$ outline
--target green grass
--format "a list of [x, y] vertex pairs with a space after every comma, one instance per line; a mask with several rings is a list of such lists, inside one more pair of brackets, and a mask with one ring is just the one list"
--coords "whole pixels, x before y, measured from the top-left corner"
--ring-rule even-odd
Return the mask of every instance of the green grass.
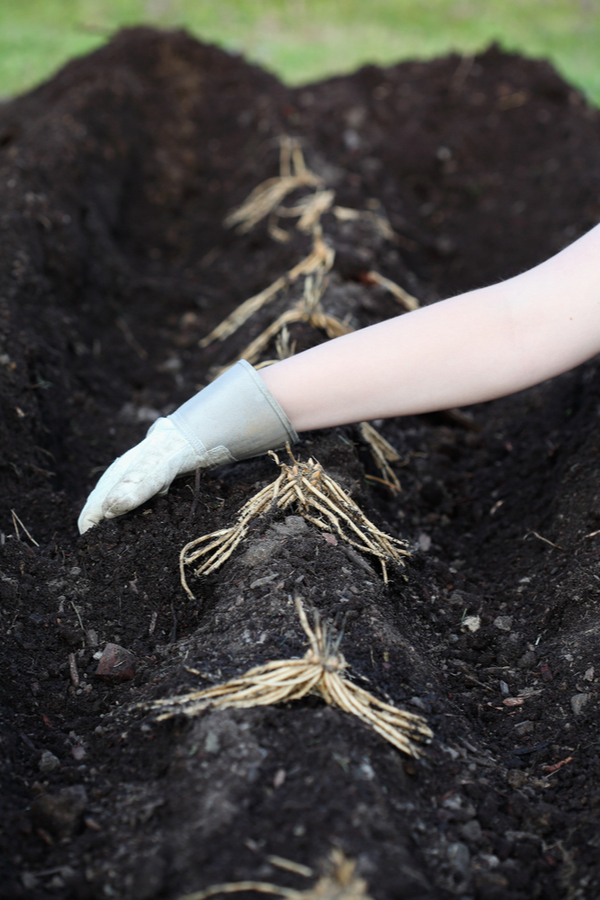
[[144, 23], [170, 28], [183, 26], [198, 37], [242, 53], [279, 75], [286, 83], [297, 84], [352, 70], [367, 62], [386, 64], [409, 58], [426, 59], [452, 51], [468, 53], [483, 49], [492, 41], [529, 56], [548, 58], [570, 82], [580, 87], [595, 103], [600, 104], [600, 0], [0, 0], [0, 95], [9, 96], [27, 89], [48, 77], [68, 59], [98, 47], [120, 26]]

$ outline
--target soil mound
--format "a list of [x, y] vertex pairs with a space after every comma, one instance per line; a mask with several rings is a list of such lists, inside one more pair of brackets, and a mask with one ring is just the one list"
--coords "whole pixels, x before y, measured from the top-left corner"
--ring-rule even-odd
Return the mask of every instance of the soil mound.
[[[52, 81], [0, 108], [0, 709], [1, 897], [146, 900], [173, 899], [216, 883], [251, 880], [307, 891], [316, 882], [332, 850], [344, 851], [373, 897], [515, 899], [600, 896], [598, 708], [600, 609], [599, 362], [511, 398], [463, 411], [377, 423], [400, 457], [391, 464], [403, 491], [390, 490], [356, 427], [304, 435], [297, 457], [315, 457], [379, 528], [415, 548], [405, 568], [390, 565], [387, 585], [375, 560], [289, 511], [257, 518], [237, 552], [215, 573], [191, 580], [195, 599], [181, 588], [178, 561], [184, 543], [234, 522], [241, 505], [278, 475], [275, 462], [267, 457], [177, 482], [167, 496], [78, 537], [76, 515], [103, 467], [144, 435], [150, 421], [173, 410], [304, 294], [306, 281], [288, 277], [274, 300], [223, 342], [198, 343], [243, 301], [268, 287], [312, 252], [316, 234], [268, 216], [244, 234], [224, 225], [225, 216], [265, 180], [279, 175], [281, 144], [293, 138], [326, 197], [319, 218], [322, 242], [335, 253], [321, 311], [355, 328], [398, 314], [401, 308], [383, 278], [426, 302], [509, 276], [546, 258], [596, 223], [600, 213], [600, 122], [598, 114], [546, 64], [491, 50], [480, 56], [376, 68], [291, 91], [263, 70], [182, 34], [135, 29], [119, 33], [107, 47], [67, 65]], [[341, 646], [357, 684], [428, 721], [436, 736], [420, 760], [405, 756], [360, 721], [312, 696], [274, 707], [216, 710], [159, 722], [138, 705], [226, 680], [271, 660], [303, 656], [306, 640], [294, 606], [295, 595], [344, 633]], [[288, 327], [298, 350], [325, 338], [324, 330], [307, 320]], [[309, 195], [305, 187], [289, 196], [299, 203]], [[259, 358], [276, 354], [272, 341]]]

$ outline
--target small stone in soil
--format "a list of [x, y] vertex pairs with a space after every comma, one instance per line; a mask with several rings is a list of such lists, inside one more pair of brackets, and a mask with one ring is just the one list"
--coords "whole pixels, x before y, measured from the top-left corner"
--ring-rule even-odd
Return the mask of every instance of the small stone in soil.
[[575, 695], [571, 697], [571, 705], [573, 712], [576, 716], [580, 715], [587, 704], [590, 698], [590, 694], [586, 692], [582, 692]]
[[75, 832], [80, 822], [87, 803], [87, 796], [84, 787], [80, 785], [75, 785], [64, 789], [53, 795], [45, 794], [35, 799], [31, 805], [31, 814], [34, 825], [38, 828], [42, 829], [58, 839], [71, 837]]
[[99, 661], [95, 675], [108, 681], [121, 682], [133, 679], [135, 674], [136, 658], [133, 653], [117, 644], [111, 643], [107, 643], [104, 651]]
[[52, 772], [60, 768], [61, 764], [57, 757], [49, 751], [47, 750], [43, 752], [38, 765], [39, 771], [45, 774]]

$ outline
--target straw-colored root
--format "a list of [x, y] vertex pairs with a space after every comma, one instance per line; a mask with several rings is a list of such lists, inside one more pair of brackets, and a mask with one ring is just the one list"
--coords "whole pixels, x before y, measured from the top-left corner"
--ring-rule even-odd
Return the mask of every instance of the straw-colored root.
[[359, 423], [359, 431], [362, 439], [368, 447], [377, 466], [382, 474], [384, 484], [386, 482], [393, 494], [401, 492], [401, 486], [396, 474], [390, 465], [390, 462], [398, 462], [400, 458], [398, 453], [380, 433], [366, 421]]
[[421, 307], [419, 301], [390, 279], [386, 278], [373, 270], [368, 272], [366, 278], [369, 282], [380, 285], [390, 292], [401, 305], [408, 311], [413, 311]]
[[[311, 327], [324, 331], [329, 339], [350, 333], [355, 330], [349, 323], [343, 321], [336, 317], [325, 312], [320, 302], [328, 283], [325, 277], [326, 266], [320, 266], [313, 275], [308, 275], [305, 280], [303, 297], [292, 307], [285, 311], [258, 336], [235, 358], [234, 362], [243, 359], [252, 364], [256, 363], [274, 337], [278, 336], [291, 324], [303, 322], [308, 323]], [[230, 366], [216, 367], [210, 373], [212, 377], [217, 377]]]
[[[288, 195], [299, 188], [307, 186], [320, 187], [324, 180], [307, 168], [298, 142], [286, 136], [281, 140], [280, 175], [269, 179], [257, 186], [240, 206], [229, 213], [225, 220], [225, 225], [229, 227], [237, 225], [239, 234], [247, 233], [260, 221], [274, 212]], [[325, 208], [331, 205], [331, 201]]]
[[381, 562], [383, 578], [387, 582], [386, 562], [403, 563], [403, 558], [410, 555], [405, 541], [394, 538], [379, 530], [335, 481], [326, 474], [319, 463], [311, 459], [304, 463], [297, 462], [288, 448], [293, 465], [280, 464], [276, 454], [271, 454], [280, 466], [280, 476], [249, 500], [242, 508], [235, 525], [198, 538], [185, 545], [180, 554], [180, 572], [182, 585], [189, 596], [194, 597], [186, 581], [185, 568], [201, 560], [194, 572], [198, 575], [207, 575], [219, 568], [231, 555], [247, 533], [250, 521], [272, 509], [284, 510], [295, 503], [300, 514], [308, 521], [325, 530], [334, 530], [344, 540], [361, 551], [376, 556]]
[[307, 276], [318, 270], [327, 272], [331, 269], [334, 259], [334, 251], [323, 241], [319, 228], [313, 234], [313, 246], [310, 254], [302, 260], [285, 275], [278, 279], [258, 294], [250, 298], [240, 305], [205, 337], [199, 343], [200, 347], [205, 348], [216, 340], [222, 341], [234, 333], [255, 313], [276, 298], [279, 292], [286, 287], [294, 283], [302, 276]]
[[[346, 858], [343, 852], [337, 848], [331, 851], [326, 872], [320, 876], [313, 886], [305, 890], [298, 890], [280, 886], [266, 882], [253, 881], [231, 882], [213, 885], [207, 888], [179, 898], [179, 900], [204, 900], [215, 895], [251, 891], [279, 896], [282, 900], [370, 900], [367, 882], [356, 874], [356, 862]], [[311, 869], [271, 855], [269, 862], [282, 868], [312, 878], [314, 874]]]
[[399, 750], [413, 757], [421, 756], [421, 744], [431, 741], [433, 733], [422, 716], [401, 710], [380, 700], [348, 679], [343, 673], [349, 666], [339, 649], [342, 633], [334, 639], [329, 629], [321, 624], [318, 613], [314, 613], [314, 626], [310, 625], [301, 600], [297, 596], [296, 606], [303, 629], [309, 640], [309, 648], [302, 659], [276, 660], [253, 668], [240, 677], [204, 690], [151, 702], [150, 708], [158, 712], [159, 721], [181, 714], [193, 717], [209, 706], [217, 709], [265, 706], [300, 699], [310, 693], [320, 695], [327, 703], [355, 716]]

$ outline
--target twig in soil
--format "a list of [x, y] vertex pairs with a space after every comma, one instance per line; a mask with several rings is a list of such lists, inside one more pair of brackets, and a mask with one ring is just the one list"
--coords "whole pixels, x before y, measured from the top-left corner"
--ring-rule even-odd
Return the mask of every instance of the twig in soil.
[[364, 280], [368, 283], [378, 284], [388, 290], [403, 307], [411, 312], [421, 307], [419, 301], [390, 279], [386, 278], [373, 270], [367, 273]]
[[195, 514], [199, 499], [199, 495], [201, 475], [201, 468], [197, 467], [195, 474], [195, 479], [193, 500], [190, 509], [188, 520], [190, 523], [193, 519]]
[[358, 718], [394, 746], [410, 756], [417, 757], [421, 755], [419, 744], [430, 741], [434, 736], [424, 717], [399, 709], [378, 699], [343, 675], [348, 665], [339, 648], [343, 633], [334, 638], [330, 630], [321, 623], [317, 612], [314, 613], [314, 626], [310, 626], [301, 599], [296, 596], [296, 607], [303, 629], [309, 640], [310, 646], [302, 659], [275, 660], [253, 668], [243, 675], [224, 684], [177, 697], [154, 701], [150, 705], [151, 709], [161, 711], [157, 718], [159, 722], [181, 713], [189, 717], [194, 717], [210, 705], [215, 709], [236, 708], [248, 708], [300, 699], [310, 693], [320, 695], [328, 705], [335, 706]]
[[530, 531], [524, 536], [523, 540], [527, 539], [531, 535], [546, 543], [551, 546], [562, 551], [566, 549], [550, 541], [549, 539], [545, 538], [534, 531]]
[[301, 276], [309, 275], [320, 268], [325, 272], [329, 271], [333, 264], [335, 253], [323, 240], [319, 229], [315, 229], [313, 236], [313, 246], [310, 254], [302, 260], [285, 275], [280, 277], [268, 287], [258, 294], [250, 298], [240, 305], [204, 338], [199, 343], [200, 348], [205, 348], [216, 340], [222, 341], [234, 333], [256, 312], [276, 297], [280, 290], [295, 282]]
[[279, 477], [252, 497], [241, 509], [236, 524], [193, 540], [184, 546], [180, 554], [180, 572], [182, 585], [189, 596], [194, 598], [185, 578], [185, 568], [203, 557], [207, 557], [195, 570], [197, 575], [210, 574], [226, 561], [247, 534], [251, 520], [273, 509], [285, 509], [295, 502], [300, 514], [308, 521], [327, 531], [334, 529], [342, 539], [361, 551], [379, 557], [384, 580], [387, 584], [386, 560], [403, 563], [402, 557], [410, 555], [405, 541], [387, 535], [378, 529], [336, 482], [327, 475], [317, 461], [310, 459], [305, 463], [295, 461], [288, 444], [288, 452], [293, 464], [280, 463], [276, 453], [270, 453], [282, 470]]
[[[286, 900], [370, 900], [367, 882], [355, 874], [356, 862], [345, 857], [343, 851], [334, 848], [331, 852], [327, 870], [312, 887], [306, 890], [299, 890], [280, 886], [265, 882], [252, 881], [232, 882], [214, 885], [200, 891], [180, 897], [179, 900], [201, 900], [219, 894], [253, 891], [275, 895]], [[311, 878], [312, 871], [303, 866], [294, 870]], [[273, 862], [276, 858], [270, 858]]]
[[570, 756], [554, 764], [541, 766], [545, 774], [546, 779], [558, 771], [565, 765], [573, 761], [574, 757]]
[[11, 509], [11, 513], [16, 534], [18, 540], [20, 540], [20, 536], [18, 528], [19, 524], [23, 530], [25, 534], [36, 547], [40, 547], [38, 543], [31, 535], [21, 520], [13, 509]]
[[269, 863], [287, 871], [289, 871], [308, 877], [312, 877], [314, 874], [313, 870], [309, 867], [275, 855], [272, 855], [267, 857]]
[[78, 688], [80, 683], [79, 675], [77, 665], [76, 658], [74, 653], [70, 653], [68, 657], [69, 669], [72, 683], [75, 688]]
[[177, 637], [177, 632], [178, 620], [175, 608], [174, 601], [171, 601], [171, 611], [173, 619], [173, 623], [170, 635], [169, 642], [174, 643]]
[[401, 485], [395, 473], [391, 468], [389, 462], [398, 462], [400, 457], [396, 450], [389, 443], [376, 429], [367, 422], [361, 422], [359, 425], [359, 432], [362, 439], [368, 447], [375, 462], [382, 474], [383, 479], [377, 479], [387, 485], [393, 493], [401, 492]]
[[147, 351], [141, 346], [135, 337], [129, 325], [124, 318], [120, 317], [115, 322], [121, 331], [127, 344], [133, 349], [140, 359], [146, 359], [148, 355]]

